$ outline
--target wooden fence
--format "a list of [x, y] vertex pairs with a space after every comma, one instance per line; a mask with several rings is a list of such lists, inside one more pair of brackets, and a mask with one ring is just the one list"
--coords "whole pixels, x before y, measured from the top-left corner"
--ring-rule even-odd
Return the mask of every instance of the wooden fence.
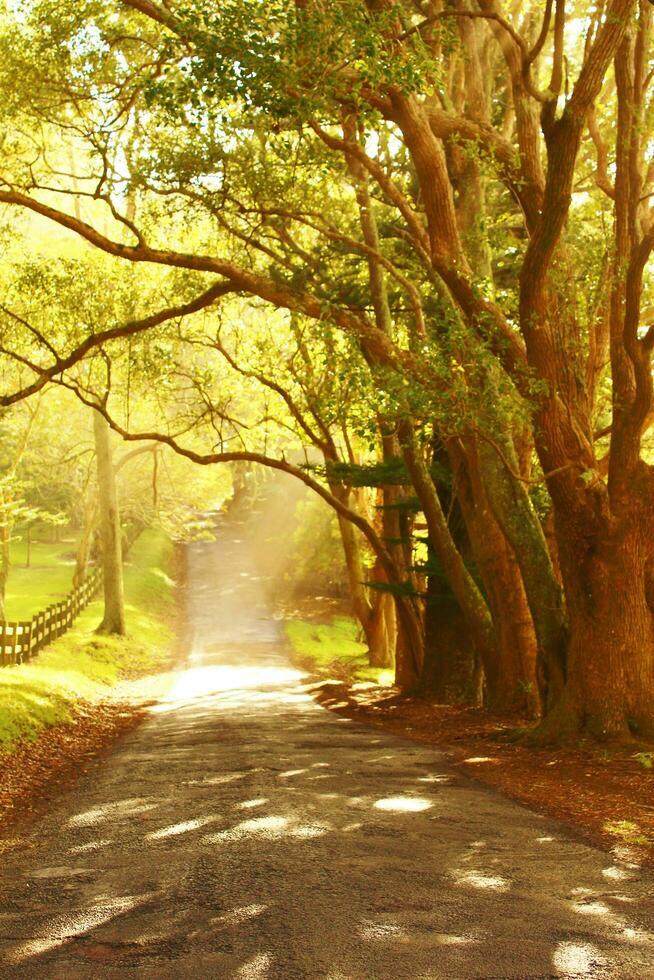
[[20, 622], [0, 621], [0, 667], [15, 665], [27, 662], [43, 648], [68, 630], [73, 623], [79, 612], [83, 610], [99, 590], [102, 582], [102, 570], [98, 566], [91, 569], [83, 582], [71, 591], [65, 599], [35, 614], [30, 621]]

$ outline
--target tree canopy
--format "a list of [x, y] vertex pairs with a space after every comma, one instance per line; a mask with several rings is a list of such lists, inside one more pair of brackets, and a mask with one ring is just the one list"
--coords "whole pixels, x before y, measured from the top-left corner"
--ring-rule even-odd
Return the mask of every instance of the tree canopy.
[[652, 378], [654, 212], [652, 7], [647, 0], [513, 2], [494, 0], [274, 0], [169, 0], [28, 0], [8, 4], [2, 20], [3, 159], [0, 173], [5, 273], [0, 326], [4, 406], [18, 405], [51, 385], [70, 389], [127, 440], [148, 439], [202, 464], [248, 460], [290, 472], [318, 492], [338, 513], [354, 605], [370, 645], [395, 658], [399, 684], [453, 691], [452, 623], [464, 623], [468, 696], [477, 675], [488, 706], [540, 714], [543, 736], [578, 730], [624, 737], [654, 729], [654, 476], [649, 429], [654, 417]]

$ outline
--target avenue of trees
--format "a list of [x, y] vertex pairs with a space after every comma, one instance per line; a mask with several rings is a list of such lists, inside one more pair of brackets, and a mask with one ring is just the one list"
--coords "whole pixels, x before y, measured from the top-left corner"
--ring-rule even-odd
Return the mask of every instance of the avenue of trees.
[[[2, 156], [0, 186], [3, 283], [0, 307], [3, 424], [23, 428], [41, 398], [75, 399], [108, 451], [122, 439], [213, 474], [255, 463], [291, 474], [311, 488], [336, 513], [353, 608], [376, 664], [394, 664], [400, 688], [534, 717], [542, 739], [578, 733], [624, 738], [654, 735], [654, 410], [651, 359], [654, 344], [652, 254], [654, 246], [654, 7], [646, 0], [224, 0], [27, 0], [7, 3], [1, 19]], [[3, 474], [21, 451], [16, 433], [3, 442]]]

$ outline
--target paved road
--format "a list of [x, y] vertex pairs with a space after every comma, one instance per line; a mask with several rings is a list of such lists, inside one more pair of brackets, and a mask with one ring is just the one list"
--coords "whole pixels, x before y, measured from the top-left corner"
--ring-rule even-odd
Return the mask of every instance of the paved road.
[[1, 976], [30, 978], [233, 978], [237, 980], [394, 980], [398, 978], [516, 978], [581, 977], [654, 978], [654, 882], [651, 876], [568, 838], [560, 827], [452, 773], [439, 751], [373, 731], [323, 711], [304, 693], [301, 677], [282, 658], [279, 629], [268, 613], [246, 549], [233, 530], [218, 544], [195, 544], [190, 551], [190, 620], [196, 632], [190, 662], [168, 697], [97, 771], [82, 779], [34, 829], [26, 848], [4, 859], [0, 911]]

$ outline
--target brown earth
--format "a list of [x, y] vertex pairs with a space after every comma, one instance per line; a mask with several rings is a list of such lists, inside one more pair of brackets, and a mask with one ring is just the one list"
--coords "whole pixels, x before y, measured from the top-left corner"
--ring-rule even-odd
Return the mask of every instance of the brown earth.
[[[101, 759], [112, 751], [121, 737], [138, 725], [146, 712], [145, 706], [136, 703], [109, 701], [79, 705], [72, 722], [55, 726], [45, 731], [36, 740], [24, 742], [10, 751], [0, 752], [0, 854], [22, 837], [26, 823], [46, 810], [51, 802]], [[16, 838], [12, 838], [12, 830], [16, 831]]]

